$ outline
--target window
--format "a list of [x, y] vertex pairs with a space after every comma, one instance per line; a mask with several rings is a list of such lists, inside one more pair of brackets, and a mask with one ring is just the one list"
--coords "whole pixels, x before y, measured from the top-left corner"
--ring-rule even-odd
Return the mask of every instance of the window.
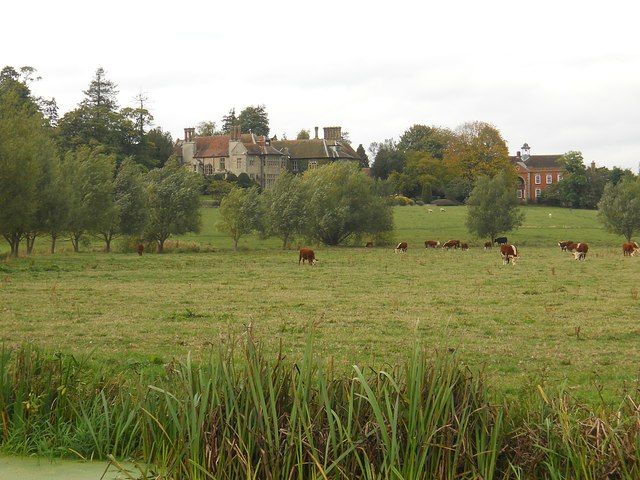
[[536, 198], [540, 198], [541, 196], [541, 189], [537, 188], [536, 190], [535, 188], [535, 194]]
[[249, 160], [249, 166], [254, 166], [254, 160], [255, 159], [251, 158]]
[[292, 163], [292, 171], [294, 172], [298, 172], [298, 162], [297, 160], [293, 160]]
[[213, 174], [213, 165], [209, 164], [206, 164], [205, 167], [205, 173], [206, 175], [210, 175]]
[[193, 171], [196, 172], [197, 170], [197, 165], [194, 164], [193, 167]]
[[220, 159], [220, 168], [221, 170], [225, 170], [226, 169], [225, 164], [225, 159], [226, 158], [222, 157]]
[[315, 169], [317, 166], [317, 161], [309, 161], [308, 164], [308, 169]]
[[562, 178], [563, 178], [561, 173], [558, 173], [557, 176], [557, 180], [558, 182], [562, 180]]
[[547, 174], [546, 177], [546, 182], [547, 184], [551, 184], [553, 181], [553, 175], [551, 174]]
[[519, 189], [518, 188], [517, 193], [518, 198], [522, 198], [523, 196], [523, 191]]
[[539, 174], [535, 174], [535, 184], [539, 185], [540, 183], [541, 185], [541, 175]]

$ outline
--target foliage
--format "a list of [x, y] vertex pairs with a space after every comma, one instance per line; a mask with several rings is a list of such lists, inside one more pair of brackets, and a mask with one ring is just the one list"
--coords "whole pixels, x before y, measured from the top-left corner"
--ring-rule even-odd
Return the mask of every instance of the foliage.
[[369, 159], [367, 154], [362, 144], [361, 144], [357, 147], [356, 152], [360, 161], [359, 162], [360, 167], [363, 168], [369, 168]]
[[198, 231], [200, 227], [200, 209], [199, 211], [201, 177], [196, 173], [188, 171], [176, 162], [170, 160], [163, 168], [150, 171], [147, 176], [147, 190], [149, 210], [149, 219], [145, 228], [144, 237], [150, 241], [156, 242], [158, 252], [162, 254], [165, 241], [172, 235]]
[[154, 168], [162, 168], [172, 155], [174, 146], [171, 134], [162, 130], [162, 128], [158, 127], [148, 131], [143, 138], [143, 143], [142, 147], [135, 157], [136, 162], [139, 163], [149, 169]]
[[389, 176], [389, 180], [394, 186], [396, 192], [414, 198], [419, 198], [426, 202], [431, 202], [432, 194], [441, 195], [445, 192], [443, 186], [447, 176], [446, 169], [442, 161], [434, 158], [429, 153], [415, 152], [406, 153], [406, 160], [404, 168], [402, 172], [394, 172]]
[[221, 132], [217, 130], [215, 121], [202, 121], [197, 125], [196, 130], [196, 136], [212, 136], [220, 134]]
[[310, 138], [310, 133], [308, 129], [303, 129], [297, 134], [296, 139], [299, 140], [309, 140]]
[[445, 152], [454, 135], [451, 131], [445, 128], [415, 124], [405, 131], [398, 141], [397, 148], [403, 152], [418, 152], [425, 153], [432, 158], [442, 160]]
[[232, 128], [238, 124], [238, 119], [235, 112], [235, 108], [231, 108], [228, 114], [223, 117], [222, 122], [222, 129], [221, 129], [224, 134], [231, 134]]
[[480, 238], [494, 239], [498, 234], [512, 231], [521, 225], [524, 219], [524, 214], [519, 207], [515, 192], [515, 185], [511, 176], [505, 171], [492, 178], [482, 176], [477, 179], [475, 186], [468, 200], [468, 211], [466, 225], [469, 232]]
[[415, 203], [412, 199], [402, 195], [394, 195], [389, 197], [389, 202], [391, 205], [404, 206], [410, 206], [415, 204]]
[[264, 223], [266, 235], [281, 238], [283, 242], [283, 249], [287, 248], [292, 237], [303, 232], [306, 218], [305, 210], [306, 200], [306, 193], [303, 186], [301, 177], [285, 172], [280, 175], [271, 187], [263, 193], [262, 198], [264, 205], [265, 219]]
[[598, 204], [599, 211], [598, 217], [608, 231], [624, 236], [627, 242], [631, 242], [633, 235], [640, 230], [640, 179], [630, 178], [626, 178], [615, 184], [609, 183], [605, 186], [603, 194]]
[[387, 179], [392, 172], [400, 172], [403, 170], [405, 161], [405, 154], [399, 151], [395, 142], [391, 139], [388, 139], [381, 143], [374, 143], [369, 147], [373, 154], [374, 160], [371, 170], [373, 177], [381, 179]]
[[474, 181], [470, 179], [461, 177], [454, 177], [444, 186], [444, 194], [447, 199], [462, 203], [466, 202], [474, 187]]
[[233, 183], [229, 182], [225, 180], [212, 179], [209, 184], [207, 188], [207, 193], [211, 195], [215, 206], [219, 206], [223, 198], [229, 194], [233, 188]]
[[260, 218], [261, 208], [258, 189], [254, 187], [247, 189], [236, 187], [222, 200], [220, 207], [220, 221], [217, 225], [218, 230], [231, 236], [235, 250], [237, 250], [239, 240], [242, 236], [260, 228]]
[[259, 184], [255, 181], [251, 179], [247, 173], [243, 172], [241, 173], [240, 173], [235, 181], [236, 185], [237, 185], [242, 188], [259, 187]]
[[242, 132], [249, 132], [254, 134], [267, 136], [269, 133], [269, 120], [265, 105], [258, 105], [256, 106], [249, 106], [242, 110], [238, 118], [238, 123], [241, 127]]
[[307, 220], [305, 226], [305, 233], [310, 238], [329, 245], [338, 245], [353, 235], [367, 233], [371, 234], [393, 230], [393, 222], [391, 209], [382, 198], [373, 193], [373, 180], [359, 170], [359, 166], [349, 162], [334, 162], [306, 172], [303, 177], [303, 183], [308, 193], [307, 208]]

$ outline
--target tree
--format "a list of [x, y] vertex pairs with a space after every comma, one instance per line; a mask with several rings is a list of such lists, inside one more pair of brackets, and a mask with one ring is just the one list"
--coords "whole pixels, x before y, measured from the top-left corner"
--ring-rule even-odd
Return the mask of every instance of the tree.
[[256, 186], [260, 187], [259, 186], [256, 182], [257, 181], [252, 180], [247, 173], [244, 172], [240, 173], [235, 181], [235, 183], [239, 186], [243, 188], [248, 188]]
[[393, 227], [392, 210], [384, 199], [374, 194], [372, 179], [360, 171], [360, 167], [352, 162], [335, 162], [306, 172], [303, 176], [303, 185], [307, 192], [305, 233], [310, 239], [319, 241], [328, 245], [337, 245], [356, 235], [363, 234], [378, 234], [391, 231]]
[[231, 236], [235, 250], [237, 250], [239, 240], [242, 236], [250, 233], [260, 227], [260, 201], [257, 187], [246, 189], [234, 187], [231, 191], [222, 201], [220, 207], [220, 220], [217, 225], [218, 230]]
[[356, 152], [359, 158], [359, 164], [361, 168], [368, 168], [369, 166], [369, 159], [364, 148], [362, 144], [360, 144], [356, 150]]
[[468, 231], [480, 238], [487, 238], [492, 241], [498, 234], [512, 231], [521, 225], [524, 219], [524, 214], [519, 207], [518, 200], [515, 193], [515, 185], [512, 176], [506, 172], [502, 172], [492, 178], [483, 175], [477, 179], [475, 186], [468, 200], [468, 210], [466, 224]]
[[91, 107], [103, 109], [105, 111], [113, 111], [118, 108], [117, 101], [117, 93], [118, 95], [117, 85], [113, 82], [106, 79], [104, 68], [100, 67], [96, 70], [94, 77], [91, 81], [87, 90], [83, 91], [86, 97], [81, 104], [86, 105]]
[[170, 160], [163, 168], [151, 170], [147, 176], [147, 186], [149, 217], [144, 235], [146, 239], [156, 242], [158, 254], [164, 251], [164, 243], [172, 235], [199, 231], [200, 225], [200, 197], [201, 177], [179, 165], [177, 161]]
[[210, 182], [207, 188], [207, 191], [212, 197], [214, 205], [219, 206], [223, 198], [224, 198], [230, 193], [234, 186], [232, 183], [222, 179], [217, 179], [213, 178]]
[[605, 186], [603, 195], [598, 204], [598, 217], [608, 231], [624, 236], [627, 242], [631, 242], [634, 233], [640, 230], [640, 180], [632, 178], [625, 178], [617, 184], [609, 183]]
[[172, 137], [169, 132], [164, 132], [159, 126], [148, 131], [143, 138], [144, 146], [144, 152], [140, 155], [136, 155], [136, 162], [141, 164], [149, 169], [154, 168], [163, 167], [173, 152], [174, 146]]
[[259, 135], [267, 136], [269, 133], [269, 121], [265, 105], [259, 105], [257, 106], [249, 106], [242, 110], [238, 118], [238, 123], [240, 126], [242, 132], [250, 132]]
[[37, 217], [39, 215], [39, 227], [42, 232], [48, 234], [51, 238], [50, 251], [51, 255], [55, 253], [57, 239], [65, 232], [69, 225], [72, 192], [71, 185], [71, 176], [65, 175], [62, 162], [59, 158], [55, 158], [50, 168], [47, 173], [47, 181], [40, 191], [38, 197], [39, 204]]
[[370, 149], [374, 158], [374, 162], [371, 168], [371, 172], [375, 178], [386, 179], [393, 172], [402, 172], [406, 158], [405, 154], [398, 150], [396, 143], [392, 139], [388, 139], [381, 143], [375, 143], [371, 144]]
[[262, 198], [264, 203], [265, 219], [264, 225], [266, 236], [278, 236], [283, 242], [283, 249], [287, 248], [292, 236], [302, 233], [305, 222], [305, 215], [306, 193], [303, 186], [301, 177], [284, 171], [277, 179], [271, 187], [263, 193]]
[[515, 175], [515, 169], [509, 160], [507, 146], [499, 131], [491, 125], [483, 122], [471, 122], [460, 125], [451, 139], [444, 153], [444, 161], [452, 176], [462, 177], [472, 181], [480, 175], [492, 176], [502, 171], [509, 171]]
[[82, 239], [87, 232], [96, 233], [103, 231], [113, 222], [117, 214], [114, 202], [114, 176], [116, 160], [115, 155], [106, 153], [100, 148], [82, 147], [76, 150], [68, 152], [64, 161], [64, 172], [70, 179], [71, 194], [68, 229], [74, 252], [79, 252], [79, 247]]
[[609, 181], [615, 185], [621, 181], [627, 178], [635, 178], [635, 176], [630, 169], [622, 169], [618, 167], [613, 167], [609, 173]]
[[41, 159], [50, 158], [55, 151], [43, 118], [32, 99], [21, 97], [21, 90], [3, 80], [0, 83], [0, 233], [10, 245], [10, 256], [18, 256], [20, 242], [32, 228], [37, 207], [37, 190], [41, 173], [39, 163]]
[[122, 235], [138, 236], [142, 234], [148, 218], [147, 203], [147, 192], [143, 180], [143, 170], [131, 159], [127, 159], [121, 165], [113, 183], [113, 201], [105, 213], [101, 221], [96, 228], [97, 235], [105, 242], [105, 251], [110, 253], [112, 239]]
[[296, 139], [299, 140], [309, 140], [310, 138], [310, 131], [306, 129], [302, 129], [297, 135]]
[[392, 172], [389, 177], [390, 182], [394, 185], [395, 192], [411, 198], [415, 198], [419, 197], [423, 200], [429, 202], [434, 192], [440, 194], [442, 193], [447, 176], [446, 168], [441, 160], [435, 159], [427, 152], [410, 151], [406, 156], [406, 160], [404, 168], [402, 172]]
[[231, 133], [233, 127], [238, 124], [238, 119], [235, 112], [235, 108], [231, 108], [228, 114], [223, 117], [222, 122], [222, 131], [225, 135]]
[[450, 130], [438, 127], [415, 124], [403, 133], [397, 145], [398, 150], [405, 152], [423, 152], [428, 153], [433, 158], [443, 160], [445, 152], [454, 135]]
[[196, 130], [196, 136], [212, 136], [220, 134], [216, 127], [216, 123], [213, 121], [202, 121], [197, 125]]

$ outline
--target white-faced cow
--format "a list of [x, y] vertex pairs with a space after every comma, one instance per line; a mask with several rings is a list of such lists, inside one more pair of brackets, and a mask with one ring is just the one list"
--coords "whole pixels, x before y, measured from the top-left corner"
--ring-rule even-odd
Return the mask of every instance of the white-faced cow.
[[425, 242], [425, 248], [437, 248], [440, 246], [440, 242], [438, 241], [428, 240], [426, 241]]
[[461, 242], [460, 247], [462, 251], [466, 251], [469, 250], [469, 244], [467, 243], [462, 243]]
[[303, 266], [306, 260], [310, 266], [316, 264], [317, 262], [314, 251], [312, 249], [306, 248], [300, 248], [299, 253], [299, 266], [302, 261]]
[[396, 247], [394, 250], [396, 254], [399, 253], [406, 253], [408, 248], [408, 246], [407, 242], [400, 242]]
[[626, 256], [635, 256], [636, 253], [640, 248], [636, 242], [630, 242], [628, 243], [624, 243], [623, 246], [623, 255]]
[[584, 243], [578, 243], [575, 248], [575, 251], [573, 252], [574, 258], [575, 260], [579, 260], [582, 261], [586, 260], [586, 256], [588, 251], [588, 244]]
[[484, 243], [484, 250], [488, 250], [492, 248], [493, 244], [494, 243], [489, 241]]
[[567, 247], [575, 243], [572, 241], [559, 241], [558, 244], [562, 251], [567, 251]]
[[460, 247], [460, 241], [458, 240], [449, 240], [443, 244], [443, 248], [448, 249], [452, 249], [450, 248], [456, 249]]
[[500, 253], [503, 259], [503, 265], [506, 265], [510, 263], [514, 266], [517, 258], [518, 258], [518, 252], [516, 246], [511, 244], [504, 244], [506, 245], [501, 245], [500, 249]]

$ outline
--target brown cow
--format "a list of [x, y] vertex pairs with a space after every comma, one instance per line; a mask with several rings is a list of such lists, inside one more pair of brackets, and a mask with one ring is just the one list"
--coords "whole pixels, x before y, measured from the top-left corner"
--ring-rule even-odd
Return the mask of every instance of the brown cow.
[[584, 243], [578, 243], [575, 248], [575, 252], [573, 252], [573, 253], [575, 260], [579, 260], [583, 261], [586, 260], [586, 256], [588, 251], [588, 244]]
[[500, 250], [501, 255], [503, 259], [503, 265], [507, 265], [511, 262], [514, 266], [518, 256], [518, 252], [516, 246], [511, 244], [504, 244], [506, 245], [501, 245]]
[[466, 251], [470, 248], [469, 247], [468, 243], [462, 243], [461, 242], [460, 247], [462, 251]]
[[304, 266], [305, 259], [307, 261], [310, 266], [314, 265], [318, 262], [315, 258], [315, 254], [313, 250], [308, 248], [300, 248], [299, 253], [299, 266], [301, 261]]
[[578, 243], [572, 242], [567, 242], [566, 246], [565, 244], [565, 250], [563, 251], [568, 251], [573, 253], [576, 249], [578, 245]]
[[137, 245], [137, 252], [139, 256], [142, 256], [144, 251], [144, 245], [141, 243]]
[[559, 241], [558, 244], [562, 251], [566, 251], [568, 246], [575, 243], [572, 241]]
[[635, 254], [640, 248], [636, 242], [631, 242], [627, 243], [624, 243], [622, 247], [623, 249], [623, 255], [626, 256], [635, 256]]
[[428, 240], [426, 241], [425, 242], [425, 248], [437, 248], [440, 246], [440, 242], [438, 241]]
[[484, 250], [488, 250], [492, 248], [493, 244], [493, 242], [489, 241], [484, 243]]
[[395, 250], [394, 248], [395, 253], [406, 253], [408, 248], [408, 246], [407, 242], [401, 242], [396, 246]]
[[460, 241], [458, 240], [449, 240], [443, 244], [443, 248], [449, 249], [454, 248], [452, 249], [456, 249], [460, 247]]

